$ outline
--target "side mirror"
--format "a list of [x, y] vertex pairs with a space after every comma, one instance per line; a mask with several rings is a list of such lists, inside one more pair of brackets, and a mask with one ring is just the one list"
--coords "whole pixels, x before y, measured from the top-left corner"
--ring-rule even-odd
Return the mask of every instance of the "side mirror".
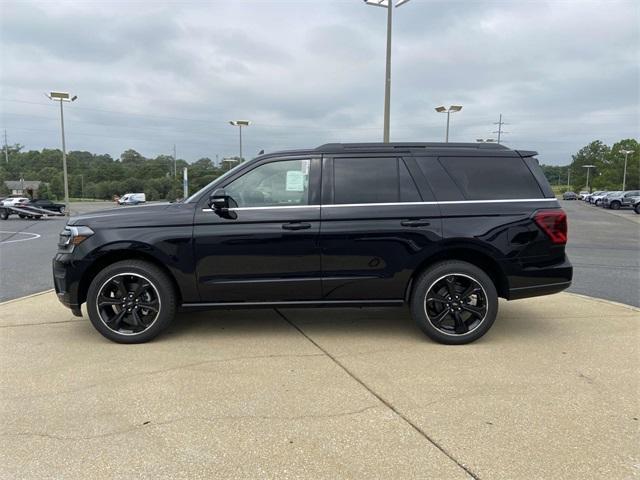
[[229, 197], [226, 193], [224, 189], [217, 189], [209, 196], [209, 205], [216, 213], [220, 213], [224, 210], [228, 210], [229, 206]]
[[232, 219], [238, 218], [235, 212], [229, 211], [230, 205], [232, 201], [231, 197], [226, 193], [224, 189], [217, 189], [210, 195], [208, 203], [210, 208], [218, 215], [223, 218]]

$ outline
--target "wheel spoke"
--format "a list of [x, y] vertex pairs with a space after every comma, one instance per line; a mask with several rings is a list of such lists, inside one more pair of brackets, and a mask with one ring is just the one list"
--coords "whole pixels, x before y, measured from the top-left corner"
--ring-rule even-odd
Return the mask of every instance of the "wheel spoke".
[[449, 308], [445, 308], [434, 317], [431, 320], [434, 325], [434, 326], [439, 327], [442, 323], [445, 318], [450, 312]]
[[461, 308], [469, 312], [475, 317], [479, 319], [483, 318], [485, 314], [485, 308], [478, 307], [466, 304], [461, 304]]
[[115, 278], [113, 279], [112, 279], [111, 283], [116, 286], [116, 289], [119, 294], [121, 298], [123, 298], [127, 296], [127, 291], [124, 284], [123, 280], [120, 278]]
[[469, 286], [460, 296], [461, 299], [467, 299], [469, 296], [473, 294], [481, 291], [481, 288], [474, 282], [472, 282]]
[[159, 310], [158, 300], [150, 302], [140, 302], [136, 305], [139, 307], [143, 309], [150, 310], [157, 313]]
[[134, 308], [131, 313], [131, 317], [133, 321], [132, 325], [136, 326], [145, 328], [145, 326], [141, 318], [138, 313], [136, 308]]
[[445, 283], [447, 290], [450, 295], [454, 295], [456, 294], [455, 285], [455, 276], [451, 275], [445, 278]]
[[433, 293], [435, 294], [432, 294], [426, 298], [426, 302], [430, 302], [447, 303], [447, 299], [443, 297], [440, 295]]
[[109, 297], [101, 294], [98, 300], [98, 305], [99, 307], [110, 306], [120, 305], [122, 303], [122, 299], [119, 298]]
[[120, 312], [117, 313], [115, 317], [114, 317], [108, 321], [108, 326], [114, 330], [118, 330], [126, 312], [127, 311], [123, 308]]
[[453, 313], [455, 324], [455, 333], [460, 334], [464, 334], [468, 332], [468, 327], [463, 320], [459, 312], [455, 311]]
[[144, 280], [140, 280], [140, 282], [138, 283], [136, 288], [133, 293], [133, 298], [136, 299], [150, 287], [150, 284]]

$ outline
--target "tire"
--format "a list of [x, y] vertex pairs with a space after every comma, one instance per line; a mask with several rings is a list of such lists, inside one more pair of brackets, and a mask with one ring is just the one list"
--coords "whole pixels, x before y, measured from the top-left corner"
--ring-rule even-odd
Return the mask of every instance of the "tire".
[[22, 214], [18, 214], [19, 218], [24, 219], [28, 218], [27, 217], [26, 215]]
[[58, 211], [60, 212], [58, 213], [64, 214], [65, 210], [65, 209], [64, 205], [63, 207], [60, 207]]
[[7, 211], [3, 209], [4, 210], [0, 211], [0, 219], [3, 220], [7, 220], [9, 216], [8, 212]]
[[[498, 296], [495, 286], [490, 278], [484, 271], [472, 264], [461, 261], [444, 261], [430, 267], [418, 277], [412, 292], [410, 305], [413, 318], [424, 333], [435, 342], [452, 345], [460, 345], [472, 342], [483, 336], [493, 326], [498, 310]], [[479, 287], [476, 292], [467, 296], [468, 303], [452, 294], [450, 302], [445, 299], [453, 292], [460, 294], [473, 286], [472, 281]], [[443, 286], [449, 278], [457, 279], [461, 285], [453, 284], [453, 290], [448, 286]], [[437, 319], [448, 307], [453, 313], [446, 314], [437, 328]], [[482, 312], [477, 315], [470, 314], [469, 307]], [[434, 309], [441, 309], [439, 313], [434, 315]], [[427, 293], [432, 300], [427, 302]], [[458, 332], [458, 319], [461, 327]], [[436, 293], [446, 292], [442, 296]], [[458, 317], [454, 317], [457, 308]], [[443, 301], [434, 299], [440, 297]]]
[[596, 200], [595, 202], [595, 206], [599, 206], [600, 204], [600, 200]]
[[[133, 260], [117, 262], [108, 266], [98, 273], [92, 281], [87, 294], [87, 309], [91, 323], [103, 336], [115, 342], [128, 344], [143, 343], [155, 338], [170, 325], [174, 318], [176, 310], [176, 294], [172, 282], [162, 270], [149, 262]], [[137, 299], [134, 295], [140, 285], [148, 285]], [[141, 300], [148, 309], [138, 305], [136, 300]], [[107, 323], [110, 317], [113, 321], [110, 327]], [[102, 296], [99, 304], [99, 296], [102, 291]], [[117, 284], [122, 284], [122, 290]]]
[[634, 211], [636, 214], [640, 214], [640, 203], [639, 203], [634, 206]]
[[610, 203], [609, 208], [615, 210], [616, 210], [620, 209], [621, 205], [619, 201], [614, 201]]

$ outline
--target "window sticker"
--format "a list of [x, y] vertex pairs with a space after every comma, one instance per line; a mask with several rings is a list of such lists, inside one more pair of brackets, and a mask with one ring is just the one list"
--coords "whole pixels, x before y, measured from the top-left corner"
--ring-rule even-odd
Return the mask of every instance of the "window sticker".
[[302, 160], [301, 163], [301, 170], [303, 175], [307, 176], [309, 175], [310, 161], [311, 160]]
[[286, 191], [293, 192], [300, 192], [304, 191], [304, 176], [303, 172], [295, 170], [287, 171], [286, 180]]

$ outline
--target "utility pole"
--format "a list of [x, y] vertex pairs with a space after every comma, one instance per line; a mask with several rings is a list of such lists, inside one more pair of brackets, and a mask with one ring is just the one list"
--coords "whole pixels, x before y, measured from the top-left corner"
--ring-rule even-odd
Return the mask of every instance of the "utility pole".
[[441, 106], [435, 108], [436, 112], [441, 113], [446, 113], [447, 117], [446, 124], [445, 143], [449, 143], [449, 132], [450, 118], [450, 114], [454, 112], [459, 112], [463, 107], [460, 105], [453, 105], [448, 108]]
[[84, 174], [81, 174], [81, 196], [84, 200]]
[[234, 120], [229, 122], [230, 125], [239, 127], [239, 162], [237, 163], [241, 163], [243, 162], [242, 143], [242, 127], [248, 127], [251, 123], [250, 121], [246, 120]]
[[595, 168], [595, 165], [583, 165], [582, 167], [587, 169], [586, 187], [589, 192], [590, 193], [591, 193], [591, 189], [589, 184], [590, 172], [591, 168]]
[[8, 165], [8, 149], [7, 132], [5, 128], [4, 130], [4, 137], [5, 143], [4, 147], [5, 153], [5, 161]]
[[626, 179], [627, 165], [628, 155], [634, 153], [634, 151], [632, 150], [620, 150], [620, 153], [623, 153], [625, 156], [624, 166], [623, 177], [622, 191], [626, 191]]
[[408, 2], [410, 0], [398, 0], [394, 6], [393, 4], [393, 0], [363, 0], [366, 4], [380, 7], [387, 8], [387, 26], [386, 49], [385, 91], [384, 106], [384, 116], [383, 139], [383, 143], [389, 143], [390, 139], [390, 105], [391, 83], [391, 58], [392, 36], [392, 16], [393, 8], [396, 8]]
[[567, 187], [570, 187], [570, 176], [571, 172], [570, 168], [568, 168], [567, 183]]
[[502, 130], [502, 126], [508, 124], [502, 121], [502, 114], [499, 115], [499, 120], [498, 122], [494, 122], [494, 125], [498, 125], [498, 130], [491, 133], [496, 133], [498, 134], [497, 139], [497, 143], [500, 144], [501, 142], [501, 135], [504, 133], [509, 133]]
[[68, 217], [70, 211], [69, 200], [68, 175], [67, 170], [65, 135], [64, 123], [63, 102], [73, 102], [78, 98], [75, 94], [72, 98], [68, 92], [51, 92], [47, 97], [54, 101], [59, 101], [60, 105], [61, 128], [62, 140], [63, 168], [64, 189], [65, 205], [65, 213]]
[[174, 179], [177, 175], [177, 163], [176, 150], [176, 146], [174, 143], [173, 147], [173, 151], [174, 169]]

